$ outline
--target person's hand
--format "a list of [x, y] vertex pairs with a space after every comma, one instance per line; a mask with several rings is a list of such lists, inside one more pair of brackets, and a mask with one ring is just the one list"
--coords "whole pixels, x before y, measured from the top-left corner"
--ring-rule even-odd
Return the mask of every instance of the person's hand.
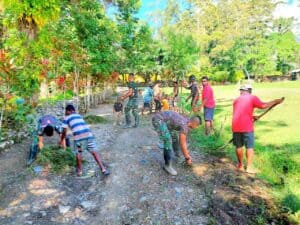
[[284, 100], [286, 98], [283, 97], [279, 99], [277, 99], [277, 104], [281, 104]]
[[189, 83], [185, 80], [183, 80], [182, 83], [182, 85], [187, 86], [188, 84]]
[[201, 108], [194, 106], [193, 105], [192, 110], [194, 113], [195, 113], [201, 110]]
[[58, 143], [61, 148], [66, 149], [66, 142], [65, 141], [61, 141]]
[[192, 160], [190, 156], [189, 158], [187, 158], [185, 159], [188, 166], [192, 166]]
[[42, 150], [44, 146], [43, 143], [44, 142], [39, 142], [38, 145], [39, 149]]

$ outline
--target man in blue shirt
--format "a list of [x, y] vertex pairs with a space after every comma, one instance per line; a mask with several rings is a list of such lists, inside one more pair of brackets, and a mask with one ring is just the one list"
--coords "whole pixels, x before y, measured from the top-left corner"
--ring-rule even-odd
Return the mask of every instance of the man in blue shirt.
[[144, 113], [145, 109], [149, 109], [151, 115], [152, 109], [152, 102], [154, 94], [153, 89], [153, 84], [150, 82], [148, 86], [143, 93], [143, 97], [144, 103], [142, 110], [142, 116]]

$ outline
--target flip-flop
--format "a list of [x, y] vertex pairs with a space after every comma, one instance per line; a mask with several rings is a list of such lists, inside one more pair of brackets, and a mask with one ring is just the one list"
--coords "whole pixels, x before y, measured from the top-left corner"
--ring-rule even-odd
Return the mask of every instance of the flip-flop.
[[102, 171], [103, 175], [107, 176], [110, 175], [110, 171], [107, 169], [104, 171]]
[[252, 168], [247, 168], [246, 171], [246, 173], [251, 174], [256, 174], [258, 171], [256, 169]]

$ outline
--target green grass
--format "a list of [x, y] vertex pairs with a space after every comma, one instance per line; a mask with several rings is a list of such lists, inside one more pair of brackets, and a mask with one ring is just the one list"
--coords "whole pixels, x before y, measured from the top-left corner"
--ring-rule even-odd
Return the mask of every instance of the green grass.
[[67, 172], [76, 165], [76, 160], [75, 156], [69, 148], [65, 150], [57, 146], [45, 146], [42, 151], [38, 154], [38, 159], [34, 162], [33, 166], [35, 165], [39, 165], [43, 166], [50, 165], [50, 168], [51, 172], [57, 173], [59, 174]]
[[[300, 81], [287, 81], [283, 82], [267, 83], [254, 84], [253, 89], [253, 94], [258, 96], [263, 101], [268, 101], [285, 96], [284, 103], [276, 107], [255, 123], [255, 165], [261, 172], [257, 175], [271, 184], [271, 190], [276, 198], [290, 213], [292, 219], [300, 221], [300, 117]], [[204, 136], [204, 130], [203, 126], [191, 134], [192, 143], [194, 147], [208, 154], [213, 154], [217, 155], [224, 154], [236, 160], [234, 148], [231, 144], [222, 152], [216, 152], [216, 149], [224, 144], [231, 139], [231, 128], [232, 104], [234, 99], [239, 96], [239, 85], [230, 85], [226, 86], [213, 86], [217, 105], [216, 109], [215, 120], [216, 134], [209, 137]], [[164, 89], [165, 93], [170, 93], [171, 89]], [[255, 114], [259, 115], [262, 111], [256, 110]], [[183, 96], [187, 95], [188, 91], [184, 90]], [[186, 109], [189, 106], [185, 105]]]
[[92, 124], [105, 123], [107, 122], [107, 119], [103, 117], [94, 115], [88, 115], [84, 117], [84, 119], [88, 124]]

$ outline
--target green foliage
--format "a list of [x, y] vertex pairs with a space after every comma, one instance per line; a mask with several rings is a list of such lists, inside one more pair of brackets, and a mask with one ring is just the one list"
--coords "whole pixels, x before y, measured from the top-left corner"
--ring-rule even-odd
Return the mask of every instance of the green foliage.
[[68, 148], [65, 150], [57, 146], [47, 146], [43, 148], [43, 149], [38, 155], [38, 157], [33, 166], [37, 165], [46, 166], [50, 166], [50, 170], [55, 173], [64, 173], [70, 171], [70, 169], [76, 165], [76, 159], [74, 153]]
[[170, 71], [168, 78], [174, 79], [178, 79], [183, 77], [190, 69], [193, 64], [194, 64], [199, 52], [199, 48], [191, 35], [186, 35], [182, 33], [170, 30], [166, 32], [166, 43], [164, 43], [162, 47], [163, 51], [163, 57], [164, 55], [163, 62], [164, 68], [166, 71]]
[[[236, 71], [241, 71], [246, 68], [250, 74], [260, 77], [271, 75], [278, 75], [285, 74], [293, 68], [299, 66], [300, 44], [297, 43], [296, 36], [291, 31], [293, 19], [283, 19], [285, 18], [274, 19], [272, 13], [279, 1], [271, 1], [273, 0], [261, 1], [257, 0], [251, 1], [234, 0], [230, 1], [225, 0], [217, 1], [208, 0], [198, 1], [187, 1], [188, 8], [181, 7], [179, 3], [175, 1], [168, 1], [168, 5], [162, 14], [162, 25], [159, 30], [163, 44], [167, 45], [168, 38], [166, 35], [166, 31], [170, 30], [175, 33], [179, 31], [187, 36], [191, 35], [201, 50], [197, 58], [192, 61], [190, 71], [202, 74], [208, 74], [218, 81], [223, 81], [224, 70], [229, 74], [225, 79], [234, 82], [239, 80], [241, 76], [236, 76]], [[189, 53], [184, 56], [189, 58]], [[223, 74], [215, 75], [220, 72]]]

